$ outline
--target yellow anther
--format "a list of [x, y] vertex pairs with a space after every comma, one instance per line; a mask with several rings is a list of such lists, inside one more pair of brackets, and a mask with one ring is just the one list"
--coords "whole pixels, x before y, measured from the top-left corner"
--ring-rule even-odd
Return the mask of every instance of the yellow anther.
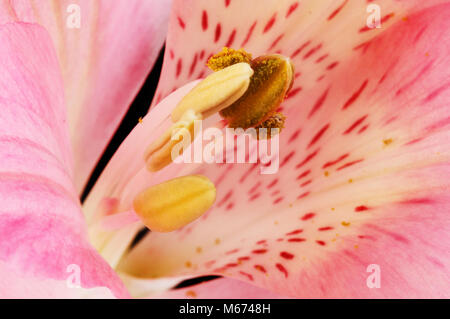
[[236, 50], [230, 48], [224, 47], [220, 53], [214, 55], [208, 60], [207, 64], [210, 69], [216, 71], [221, 70], [229, 66], [242, 62], [250, 64], [252, 60], [252, 55], [248, 53], [242, 49]]
[[253, 71], [249, 64], [245, 63], [238, 63], [210, 75], [202, 81], [186, 95], [172, 112], [172, 122], [178, 121], [187, 110], [193, 110], [204, 118], [212, 115], [229, 106], [239, 99], [248, 89]]
[[[192, 142], [194, 138], [194, 122], [203, 118], [192, 110], [188, 110], [181, 118], [179, 121], [174, 124], [161, 136], [148, 147], [145, 154], [145, 160], [147, 164], [147, 169], [152, 172], [160, 170], [171, 163], [176, 158], [172, 158], [172, 151], [173, 147], [182, 141], [186, 134]], [[179, 152], [182, 153], [182, 148]]]
[[270, 118], [275, 112], [284, 99], [289, 89], [292, 85], [293, 77], [293, 66], [289, 59], [281, 55], [270, 55], [258, 57], [251, 62], [251, 66], [254, 71], [249, 87], [245, 94], [238, 100], [234, 103], [220, 112], [221, 116], [228, 120], [230, 128], [246, 128], [258, 126]]
[[133, 205], [135, 211], [142, 221], [150, 230], [158, 232], [170, 232], [178, 229], [190, 223], [202, 215], [211, 207], [215, 200], [216, 196], [216, 191], [215, 186], [208, 178], [198, 175], [194, 175], [176, 178], [149, 188], [140, 193], [134, 200]]

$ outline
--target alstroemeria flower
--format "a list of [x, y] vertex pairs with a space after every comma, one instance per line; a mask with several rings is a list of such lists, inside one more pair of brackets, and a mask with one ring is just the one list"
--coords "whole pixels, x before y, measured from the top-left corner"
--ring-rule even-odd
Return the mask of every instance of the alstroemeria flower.
[[[65, 5], [39, 8], [30, 1], [4, 1], [0, 16], [1, 23], [24, 20], [0, 26], [0, 144], [0, 295], [5, 296], [71, 296], [90, 292], [104, 296], [153, 296], [187, 278], [214, 274], [226, 277], [185, 289], [170, 291], [158, 297], [448, 297], [449, 236], [450, 182], [450, 56], [450, 4], [446, 1], [378, 1], [382, 14], [382, 28], [373, 29], [366, 27], [366, 6], [373, 1], [342, 0], [338, 1], [237, 1], [175, 1], [171, 12], [164, 65], [158, 90], [149, 114], [139, 123], [116, 152], [81, 209], [77, 196], [100, 153], [148, 71], [162, 40], [163, 17], [170, 4], [159, 1], [108, 1], [79, 1], [90, 15], [89, 23], [78, 31], [63, 30], [61, 15]], [[261, 175], [255, 164], [172, 164], [157, 172], [148, 172], [144, 159], [145, 149], [169, 127], [171, 112], [196, 83], [192, 81], [207, 76], [206, 60], [224, 46], [246, 49], [256, 56], [275, 52], [291, 58], [295, 66], [295, 83], [282, 106], [287, 125], [280, 136], [280, 171], [273, 175]], [[115, 229], [105, 229], [103, 222], [132, 209], [134, 198], [144, 189], [181, 175], [206, 175], [217, 188], [217, 202], [204, 216], [172, 234], [151, 232], [135, 245], [130, 245], [143, 224], [115, 221]], [[66, 287], [69, 265], [79, 265], [82, 290]], [[368, 286], [370, 265], [378, 267], [382, 279], [378, 288]], [[210, 126], [220, 119], [213, 117]]]

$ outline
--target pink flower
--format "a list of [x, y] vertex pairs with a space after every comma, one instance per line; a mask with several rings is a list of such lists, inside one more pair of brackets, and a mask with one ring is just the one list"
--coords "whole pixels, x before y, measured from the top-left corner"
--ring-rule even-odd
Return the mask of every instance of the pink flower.
[[[34, 6], [32, 1], [3, 1], [0, 8], [0, 237], [0, 297], [122, 297], [133, 296], [226, 298], [291, 297], [448, 297], [449, 236], [450, 116], [450, 81], [449, 54], [450, 4], [445, 1], [380, 1], [382, 28], [373, 29], [366, 27], [367, 3], [360, 1], [266, 1], [175, 1], [170, 14], [163, 71], [151, 111], [123, 142], [81, 208], [78, 195], [124, 113], [149, 72], [164, 39], [170, 6], [165, 1], [149, 0], [85, 1], [77, 1], [81, 9], [81, 29], [68, 29], [65, 24], [67, 0]], [[279, 53], [291, 58], [296, 68], [295, 83], [282, 106], [287, 125], [280, 136], [280, 171], [273, 175], [261, 175], [255, 164], [173, 164], [155, 173], [145, 170], [144, 151], [167, 128], [171, 111], [197, 82], [191, 82], [209, 74], [204, 62], [224, 46], [243, 48], [255, 55]], [[130, 245], [143, 224], [120, 224], [115, 230], [107, 230], [101, 224], [116, 212], [130, 211], [135, 196], [146, 188], [178, 176], [193, 174], [206, 175], [217, 187], [217, 199], [213, 207], [199, 219], [174, 233], [149, 233], [135, 247]], [[167, 290], [186, 278], [217, 274], [225, 277], [184, 289]], [[70, 288], [77, 275], [82, 289]]]

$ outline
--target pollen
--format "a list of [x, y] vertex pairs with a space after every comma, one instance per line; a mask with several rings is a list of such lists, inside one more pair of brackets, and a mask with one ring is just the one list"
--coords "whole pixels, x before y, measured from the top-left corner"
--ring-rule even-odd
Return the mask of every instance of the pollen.
[[250, 63], [254, 73], [251, 78], [249, 88], [242, 97], [228, 107], [220, 111], [220, 115], [227, 120], [230, 128], [241, 128], [245, 129], [259, 126], [274, 115], [279, 106], [283, 101], [293, 81], [293, 68], [291, 63], [288, 58], [280, 55], [269, 55], [256, 58]]
[[250, 64], [252, 60], [252, 55], [248, 53], [243, 49], [235, 50], [230, 48], [224, 47], [220, 53], [214, 55], [208, 60], [207, 65], [210, 69], [214, 71], [218, 71], [223, 69], [229, 66], [242, 62]]
[[152, 231], [161, 232], [170, 232], [178, 229], [190, 223], [205, 213], [213, 204], [216, 198], [216, 189], [214, 184], [206, 177], [199, 175], [188, 175], [190, 176], [179, 177], [151, 187], [138, 194], [134, 200], [133, 205], [134, 210], [140, 218], [143, 223]]
[[[256, 128], [258, 139], [264, 138], [271, 139], [274, 135], [279, 134], [284, 127], [284, 125], [286, 118], [282, 113], [276, 112], [270, 117], [266, 120], [260, 125], [256, 127]], [[267, 130], [266, 134], [260, 134], [260, 129], [265, 129]]]

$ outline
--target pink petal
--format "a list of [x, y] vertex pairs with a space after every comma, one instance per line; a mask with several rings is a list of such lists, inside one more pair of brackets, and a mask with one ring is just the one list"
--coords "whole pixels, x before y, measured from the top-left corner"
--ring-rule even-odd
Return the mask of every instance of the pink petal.
[[[87, 294], [97, 293], [102, 297], [111, 296], [122, 297], [128, 295], [121, 282], [114, 272], [88, 243], [84, 219], [72, 180], [71, 155], [63, 87], [56, 54], [47, 32], [40, 26], [23, 23], [12, 23], [0, 27], [0, 60], [2, 71], [0, 75], [0, 185], [0, 274], [0, 297], [75, 297]], [[71, 278], [73, 264], [81, 270], [81, 289], [68, 288], [67, 280]]]
[[143, 83], [159, 53], [166, 35], [168, 14], [170, 9], [170, 1], [156, 0], [118, 0], [112, 1], [106, 0], [98, 1], [84, 0], [75, 2], [81, 8], [81, 29], [70, 29], [65, 25], [71, 14], [67, 10], [74, 2], [69, 0], [57, 1], [42, 1], [37, 4], [27, 0], [3, 1], [0, 7], [0, 23], [11, 21], [35, 22], [43, 25], [50, 33], [56, 48], [62, 70], [72, 143], [75, 159], [75, 182], [78, 192], [82, 189], [93, 168], [132, 101]]
[[201, 299], [276, 299], [283, 298], [282, 296], [275, 294], [263, 289], [245, 283], [241, 281], [223, 278], [210, 281], [185, 288], [173, 290], [160, 295], [156, 296], [157, 299], [183, 299], [187, 298], [192, 299], [196, 298]]
[[[216, 8], [219, 2], [189, 2], [190, 10], [183, 10], [185, 2], [178, 2], [171, 21], [165, 68], [159, 90], [162, 97], [178, 86], [192, 79], [186, 65], [207, 46], [215, 53], [224, 45], [223, 38], [214, 44], [215, 26], [221, 20], [222, 35], [236, 30], [236, 47], [246, 40], [246, 22], [250, 30], [254, 19], [259, 20], [253, 36], [244, 46], [257, 55], [266, 52], [281, 33], [285, 35], [270, 51], [291, 56], [296, 65], [297, 79], [287, 100], [282, 106], [288, 122], [280, 138], [280, 171], [273, 175], [260, 175], [259, 165], [248, 164], [194, 165], [173, 165], [155, 174], [144, 172], [142, 161], [137, 160], [112, 186], [105, 182], [114, 172], [110, 168], [98, 187], [106, 191], [104, 195], [120, 199], [124, 210], [129, 209], [134, 195], [148, 185], [182, 174], [204, 174], [216, 183], [218, 197], [215, 206], [203, 217], [180, 231], [168, 234], [151, 233], [123, 259], [118, 269], [138, 277], [157, 278], [214, 274], [236, 278], [284, 295], [300, 297], [448, 297], [449, 235], [448, 207], [450, 147], [449, 110], [450, 86], [449, 51], [450, 4], [432, 5], [438, 2], [426, 2], [427, 8], [416, 7], [418, 2], [383, 2], [382, 9], [390, 18], [383, 19], [383, 29], [365, 30], [365, 3], [352, 1], [320, 7], [315, 1], [303, 2], [292, 12], [295, 1], [277, 1], [261, 7], [249, 1], [244, 4], [233, 1]], [[154, 139], [166, 124], [166, 116], [175, 105], [180, 91], [176, 91], [154, 109], [156, 122], [136, 130], [153, 129], [147, 143]], [[115, 160], [115, 168], [142, 157], [144, 143], [133, 132], [125, 143], [128, 152], [119, 152]], [[381, 288], [369, 288], [367, 268], [374, 263], [381, 269]], [[163, 117], [161, 108], [170, 108]], [[246, 5], [255, 10], [245, 10]]]

